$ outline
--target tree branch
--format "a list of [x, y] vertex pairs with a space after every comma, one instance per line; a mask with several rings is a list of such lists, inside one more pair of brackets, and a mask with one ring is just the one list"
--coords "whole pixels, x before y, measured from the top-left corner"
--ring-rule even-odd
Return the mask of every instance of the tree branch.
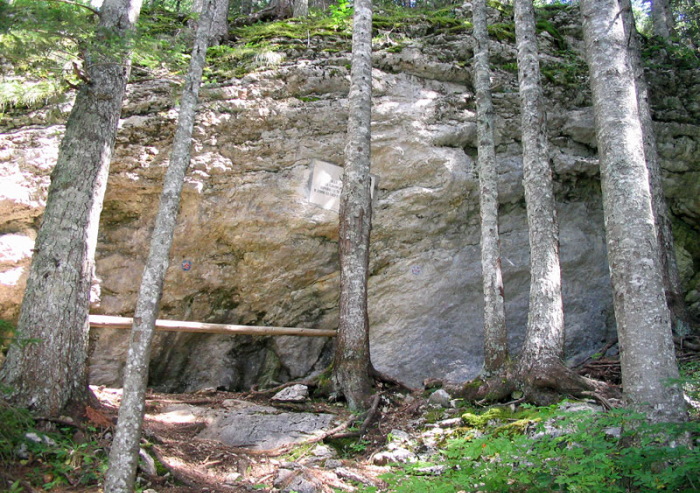
[[54, 2], [63, 3], [83, 8], [89, 11], [93, 14], [99, 17], [100, 13], [98, 10], [86, 5], [81, 4], [70, 0], [45, 0], [43, 1], [50, 2]]

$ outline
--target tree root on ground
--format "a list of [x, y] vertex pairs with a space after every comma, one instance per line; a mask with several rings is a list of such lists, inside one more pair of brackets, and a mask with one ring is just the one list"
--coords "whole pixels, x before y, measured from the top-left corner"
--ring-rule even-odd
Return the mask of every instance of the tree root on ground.
[[530, 371], [517, 370], [505, 371], [501, 374], [488, 377], [478, 377], [473, 380], [460, 385], [449, 385], [444, 388], [453, 396], [482, 405], [513, 399], [530, 403], [536, 405], [549, 405], [559, 401], [564, 395], [579, 398], [593, 398], [604, 406], [609, 407], [622, 396], [618, 388], [605, 382], [591, 379], [580, 375], [561, 364], [554, 364], [541, 369], [534, 369]]

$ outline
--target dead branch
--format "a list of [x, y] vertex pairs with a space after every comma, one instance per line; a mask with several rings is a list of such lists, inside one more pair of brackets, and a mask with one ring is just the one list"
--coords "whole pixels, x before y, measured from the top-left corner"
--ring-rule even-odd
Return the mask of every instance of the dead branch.
[[93, 14], [99, 17], [100, 13], [99, 11], [87, 5], [81, 4], [73, 1], [67, 0], [43, 0], [45, 1], [49, 1], [67, 4], [70, 5], [80, 7], [89, 11]]
[[675, 344], [676, 344], [682, 349], [688, 349], [696, 352], [700, 351], [700, 344], [696, 344], [689, 341], [688, 338], [682, 337], [674, 337], [673, 339]]

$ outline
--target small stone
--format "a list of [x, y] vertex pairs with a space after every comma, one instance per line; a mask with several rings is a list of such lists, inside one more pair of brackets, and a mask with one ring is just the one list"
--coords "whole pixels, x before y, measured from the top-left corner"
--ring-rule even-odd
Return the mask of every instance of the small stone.
[[271, 398], [272, 401], [283, 402], [303, 402], [308, 399], [309, 395], [308, 387], [301, 384], [297, 384], [286, 388], [282, 390], [276, 394]]
[[439, 407], [448, 408], [451, 406], [451, 396], [443, 389], [439, 389], [429, 396], [428, 403], [431, 405]]
[[139, 462], [139, 466], [142, 472], [149, 476], [158, 476], [157, 471], [154, 459], [141, 447], [139, 450], [139, 456], [140, 460]]
[[235, 484], [241, 476], [241, 474], [236, 472], [237, 473], [231, 473], [226, 475], [224, 479], [224, 483], [229, 484]]

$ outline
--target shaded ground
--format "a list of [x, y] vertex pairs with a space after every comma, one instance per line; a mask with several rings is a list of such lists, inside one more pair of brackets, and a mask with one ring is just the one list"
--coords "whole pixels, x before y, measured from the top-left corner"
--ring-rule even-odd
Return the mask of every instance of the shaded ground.
[[[138, 491], [149, 493], [222, 492], [274, 492], [325, 493], [356, 490], [358, 485], [385, 486], [379, 475], [389, 471], [388, 463], [420, 460], [420, 448], [435, 454], [447, 436], [463, 424], [459, 417], [464, 409], [454, 408], [446, 393], [439, 401], [440, 390], [427, 399], [427, 392], [408, 393], [394, 387], [381, 389], [369, 418], [352, 414], [340, 403], [309, 400], [302, 403], [278, 402], [271, 399], [273, 393], [238, 393], [207, 391], [194, 394], [164, 394], [148, 392], [142, 446], [144, 456], [138, 475]], [[116, 420], [121, 390], [100, 387], [92, 389], [102, 405], [98, 408], [88, 408], [88, 421], [81, 426], [56, 421], [37, 424], [59, 427], [68, 438], [65, 456], [43, 456], [30, 450], [20, 458], [13, 452], [11, 461], [1, 462], [9, 456], [0, 449], [0, 491], [99, 492], [98, 482], [103, 472]], [[619, 383], [619, 362], [603, 353], [576, 369], [582, 374], [603, 379], [614, 385]], [[680, 359], [698, 360], [700, 355], [696, 350], [680, 355]], [[286, 419], [288, 426], [278, 421]]]
[[[213, 391], [195, 394], [167, 394], [149, 393], [147, 401], [147, 413], [144, 425], [145, 449], [159, 464], [154, 475], [149, 475], [144, 467], [138, 472], [143, 486], [149, 486], [160, 493], [191, 492], [197, 491], [226, 492], [309, 490], [313, 485], [316, 491], [353, 490], [356, 483], [380, 486], [381, 481], [376, 477], [388, 468], [372, 465], [371, 456], [386, 444], [386, 437], [393, 428], [407, 429], [411, 427], [424, 403], [420, 396], [397, 393], [383, 395], [374, 422], [363, 438], [342, 435], [352, 435], [352, 426], [342, 427], [356, 418], [343, 405], [309, 401], [303, 404], [273, 403], [267, 394], [217, 392]], [[301, 443], [279, 444], [275, 447], [262, 450], [254, 443], [236, 447], [225, 444], [218, 440], [198, 437], [208, 425], [233, 409], [233, 403], [247, 402], [256, 406], [274, 407], [283, 412], [329, 414], [334, 416], [331, 425], [297, 439]], [[118, 390], [99, 388], [95, 391], [106, 410], [105, 415], [109, 419], [115, 420], [119, 394]], [[320, 440], [321, 436], [330, 434], [341, 438]], [[188, 413], [188, 406], [196, 406], [197, 413]]]

